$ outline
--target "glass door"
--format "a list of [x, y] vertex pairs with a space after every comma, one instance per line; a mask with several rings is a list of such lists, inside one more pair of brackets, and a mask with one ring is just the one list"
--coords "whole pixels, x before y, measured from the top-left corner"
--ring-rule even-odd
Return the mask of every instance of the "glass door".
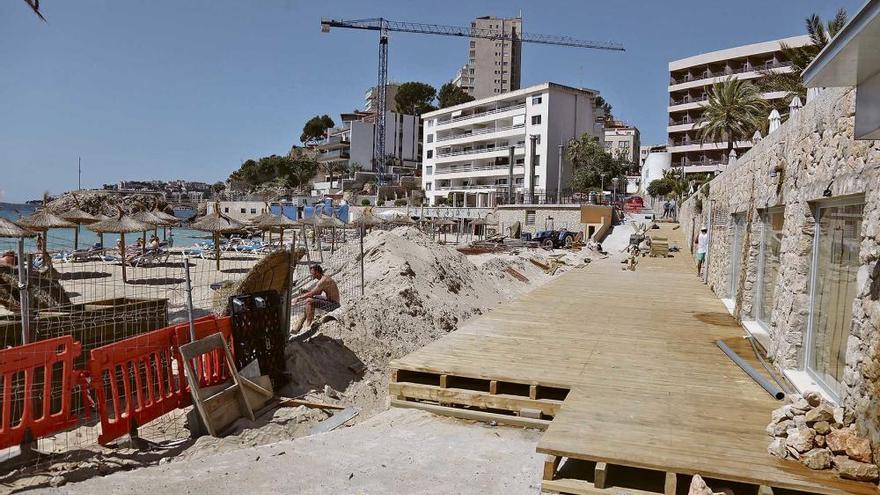
[[745, 217], [743, 213], [731, 215], [731, 235], [728, 291], [727, 295], [729, 299], [735, 299], [738, 286], [738, 282], [741, 266], [742, 246], [745, 230]]
[[753, 308], [755, 320], [765, 328], [769, 330], [774, 303], [775, 289], [780, 267], [780, 253], [784, 215], [784, 209], [776, 209], [766, 210], [761, 214], [762, 232], [755, 297]]
[[860, 262], [859, 257], [863, 203], [820, 206], [815, 214], [817, 219], [814, 236], [811, 278], [811, 301], [805, 360], [806, 371], [834, 397], [840, 397], [849, 331], [853, 316], [853, 303], [857, 294], [856, 277]]

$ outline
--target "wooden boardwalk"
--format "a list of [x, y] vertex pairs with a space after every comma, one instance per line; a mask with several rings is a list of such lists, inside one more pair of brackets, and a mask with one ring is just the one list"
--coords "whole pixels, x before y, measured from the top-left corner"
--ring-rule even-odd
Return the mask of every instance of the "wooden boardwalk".
[[689, 255], [681, 252], [673, 258], [643, 258], [635, 272], [621, 271], [621, 264], [608, 262], [572, 270], [521, 298], [468, 322], [462, 329], [392, 363], [391, 404], [401, 407], [416, 407], [452, 416], [547, 429], [536, 449], [548, 455], [542, 489], [564, 493], [686, 493], [691, 475], [700, 473], [716, 491], [727, 485], [739, 493], [797, 490], [809, 493], [877, 493], [875, 485], [839, 480], [833, 473], [812, 471], [796, 462], [774, 458], [765, 451], [770, 439], [764, 431], [772, 409], [780, 405], [716, 348], [715, 341], [721, 338], [745, 358], [753, 354], [741, 330], [716, 297], [695, 277]]

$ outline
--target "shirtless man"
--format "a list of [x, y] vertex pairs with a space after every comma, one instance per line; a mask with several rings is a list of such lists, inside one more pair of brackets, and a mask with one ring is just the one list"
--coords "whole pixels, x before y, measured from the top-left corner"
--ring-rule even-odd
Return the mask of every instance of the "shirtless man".
[[304, 310], [305, 315], [293, 329], [292, 333], [298, 333], [304, 321], [307, 327], [311, 326], [314, 318], [314, 309], [318, 308], [328, 312], [332, 311], [340, 307], [340, 296], [338, 287], [335, 281], [329, 276], [325, 274], [323, 269], [320, 265], [316, 264], [309, 268], [310, 274], [314, 279], [318, 281], [313, 289], [304, 293], [293, 300], [294, 305], [305, 300]]

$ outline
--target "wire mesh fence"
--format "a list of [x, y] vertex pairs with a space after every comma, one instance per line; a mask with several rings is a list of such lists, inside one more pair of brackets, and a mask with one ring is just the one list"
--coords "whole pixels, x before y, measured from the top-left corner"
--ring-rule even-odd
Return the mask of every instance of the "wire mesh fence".
[[[290, 297], [314, 288], [315, 279], [308, 267], [319, 263], [332, 278], [341, 268], [363, 263], [361, 232], [355, 228], [302, 225], [282, 232], [267, 232], [250, 237], [221, 237], [217, 243], [189, 231], [177, 235], [190, 241], [181, 247], [157, 231], [122, 236], [105, 235], [98, 243], [81, 243], [78, 247], [67, 231], [50, 228], [39, 240], [29, 239], [21, 249], [18, 239], [0, 239], [0, 351], [0, 463], [20, 455], [18, 444], [53, 456], [81, 449], [99, 449], [100, 423], [95, 401], [96, 389], [115, 379], [120, 387], [131, 387], [130, 400], [142, 405], [151, 399], [134, 392], [137, 379], [157, 389], [171, 384], [151, 379], [165, 369], [171, 370], [170, 380], [183, 384], [183, 370], [172, 366], [168, 356], [154, 356], [124, 373], [118, 369], [114, 378], [87, 376], [92, 352], [118, 342], [141, 342], [137, 337], [208, 315], [229, 315], [230, 296], [275, 289], [282, 297], [284, 330], [304, 312], [304, 304], [289, 305]], [[188, 439], [184, 409], [176, 408], [145, 425], [137, 425], [139, 437], [155, 443]], [[335, 279], [342, 303], [362, 295], [362, 279], [351, 275]], [[25, 270], [18, 270], [18, 257], [22, 259]], [[55, 426], [40, 430], [45, 422]], [[57, 418], [68, 417], [67, 424]]]

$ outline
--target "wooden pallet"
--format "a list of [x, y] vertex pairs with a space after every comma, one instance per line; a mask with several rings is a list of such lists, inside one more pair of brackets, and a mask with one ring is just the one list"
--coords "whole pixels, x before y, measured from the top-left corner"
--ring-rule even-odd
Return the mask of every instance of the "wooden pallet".
[[[542, 493], [554, 493], [570, 495], [674, 495], [678, 493], [687, 493], [693, 475], [680, 473], [659, 471], [628, 466], [618, 465], [605, 462], [580, 460], [548, 455], [544, 464], [542, 484]], [[796, 492], [768, 486], [725, 480], [706, 478], [705, 481], [714, 492], [721, 492], [729, 488], [733, 493], [740, 494], [766, 495], [798, 493], [805, 494], [809, 492]]]
[[435, 413], [476, 420], [544, 429], [556, 415], [568, 393], [568, 389], [543, 385], [536, 383], [521, 383], [481, 378], [466, 377], [455, 375], [393, 368], [389, 388], [393, 406], [425, 409]]

